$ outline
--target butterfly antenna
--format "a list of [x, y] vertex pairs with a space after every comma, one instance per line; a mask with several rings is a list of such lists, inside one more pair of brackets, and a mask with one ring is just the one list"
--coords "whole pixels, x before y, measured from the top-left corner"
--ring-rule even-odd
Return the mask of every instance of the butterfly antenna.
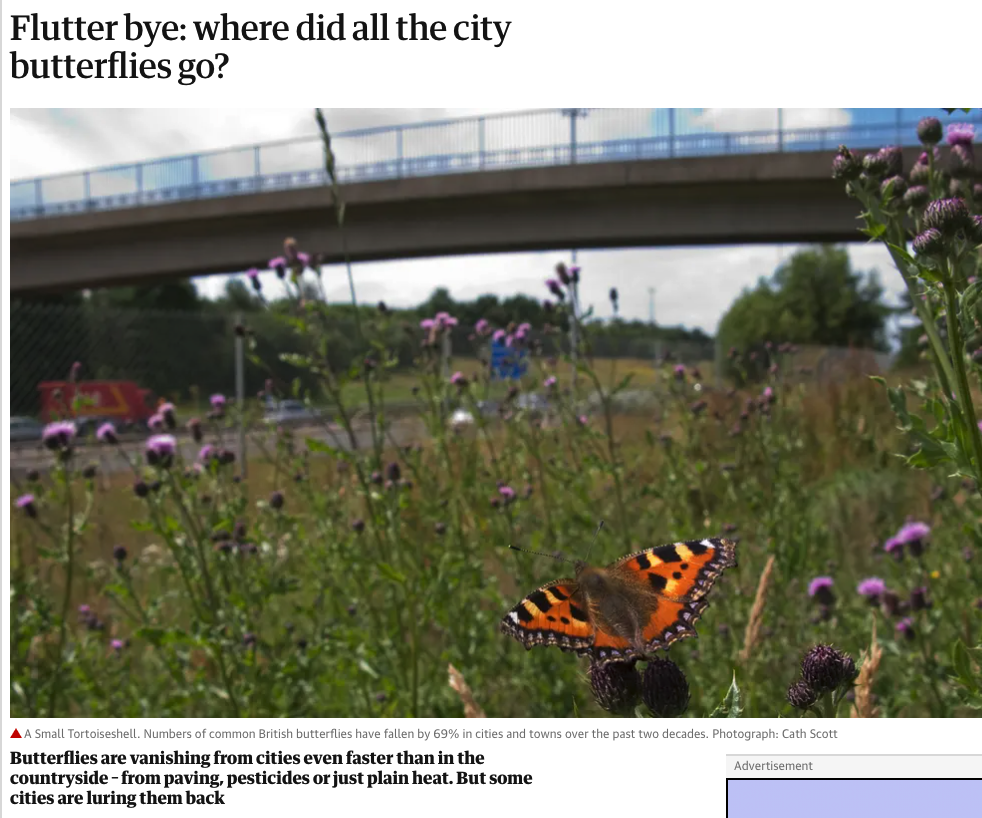
[[594, 537], [588, 550], [587, 556], [585, 561], [589, 562], [589, 557], [592, 552], [593, 548], [604, 525], [604, 521], [601, 520], [595, 533]]
[[536, 556], [540, 556], [549, 558], [564, 562], [575, 564], [575, 561], [559, 555], [557, 554], [549, 554], [547, 553], [534, 551], [509, 544], [508, 547], [509, 549], [525, 553]]

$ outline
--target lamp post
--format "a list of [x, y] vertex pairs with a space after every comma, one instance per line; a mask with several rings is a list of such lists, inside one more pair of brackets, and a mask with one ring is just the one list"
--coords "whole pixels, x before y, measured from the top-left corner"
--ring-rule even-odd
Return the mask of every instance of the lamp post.
[[561, 110], [562, 115], [569, 118], [570, 146], [570, 163], [575, 164], [577, 160], [576, 158], [577, 146], [577, 123], [578, 119], [587, 117], [590, 109], [580, 108], [567, 108]]

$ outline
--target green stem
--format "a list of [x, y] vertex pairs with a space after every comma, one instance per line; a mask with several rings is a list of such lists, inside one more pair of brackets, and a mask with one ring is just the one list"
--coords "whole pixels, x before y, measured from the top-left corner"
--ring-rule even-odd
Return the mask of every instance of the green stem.
[[[948, 330], [950, 353], [956, 376], [955, 380], [960, 405], [968, 426], [968, 434], [971, 440], [975, 459], [975, 477], [982, 475], [982, 433], [979, 428], [966, 372], [963, 345], [957, 311], [957, 296], [947, 259], [942, 259], [943, 284], [946, 304], [946, 318]], [[978, 487], [982, 492], [982, 486]]]
[[68, 476], [67, 466], [62, 466], [61, 472], [66, 493], [68, 517], [68, 524], [66, 536], [66, 577], [61, 610], [58, 652], [58, 663], [55, 671], [51, 697], [49, 703], [48, 718], [54, 716], [59, 695], [64, 667], [64, 653], [67, 636], [67, 618], [70, 605], [73, 585], [74, 567], [74, 535], [75, 531], [74, 514], [74, 506], [71, 486]]

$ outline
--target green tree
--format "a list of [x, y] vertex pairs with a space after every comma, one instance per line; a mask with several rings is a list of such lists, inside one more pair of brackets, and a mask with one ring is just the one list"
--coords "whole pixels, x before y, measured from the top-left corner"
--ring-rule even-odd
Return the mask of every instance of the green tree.
[[755, 288], [745, 290], [735, 301], [720, 323], [720, 341], [724, 346], [747, 350], [761, 345], [768, 341], [812, 345], [886, 349], [886, 320], [891, 311], [883, 302], [883, 290], [875, 271], [865, 273], [853, 270], [846, 249], [823, 245], [800, 250], [778, 268], [770, 279], [762, 278]]

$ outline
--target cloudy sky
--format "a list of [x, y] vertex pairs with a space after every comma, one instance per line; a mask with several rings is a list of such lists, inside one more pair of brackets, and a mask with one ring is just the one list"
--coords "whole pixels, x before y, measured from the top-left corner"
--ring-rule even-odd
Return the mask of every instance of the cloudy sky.
[[[254, 143], [315, 135], [317, 130], [310, 110], [260, 109], [243, 110], [171, 109], [16, 109], [11, 111], [11, 179], [20, 179]], [[659, 323], [715, 330], [718, 320], [741, 290], [775, 269], [797, 246], [750, 245], [733, 247], [636, 249], [579, 252], [579, 262], [583, 268], [583, 298], [600, 316], [609, 315], [608, 290], [615, 285], [621, 294], [621, 313], [625, 318], [649, 318], [649, 288], [654, 288], [655, 317]], [[409, 306], [424, 300], [436, 286], [446, 286], [456, 299], [469, 299], [485, 293], [544, 295], [543, 283], [557, 260], [570, 260], [569, 251], [424, 259], [359, 264], [354, 267], [359, 300], [371, 303], [383, 298], [393, 306]], [[492, 109], [325, 109], [333, 132], [500, 112]], [[691, 109], [676, 126], [694, 131], [744, 131], [777, 127], [776, 111], [759, 109]], [[884, 116], [865, 109], [785, 109], [784, 127], [840, 126]], [[638, 113], [600, 111], [580, 123], [581, 140], [614, 138], [637, 127]], [[853, 244], [849, 251], [858, 269], [878, 269], [891, 301], [895, 301], [904, 285], [881, 247]], [[557, 141], [555, 130], [563, 124], [545, 118], [521, 136], [547, 144]], [[330, 268], [326, 274], [329, 298], [347, 298], [347, 286], [341, 269]], [[197, 281], [204, 294], [220, 293], [226, 277], [215, 276]], [[340, 161], [355, 160], [353, 140], [336, 145]]]

